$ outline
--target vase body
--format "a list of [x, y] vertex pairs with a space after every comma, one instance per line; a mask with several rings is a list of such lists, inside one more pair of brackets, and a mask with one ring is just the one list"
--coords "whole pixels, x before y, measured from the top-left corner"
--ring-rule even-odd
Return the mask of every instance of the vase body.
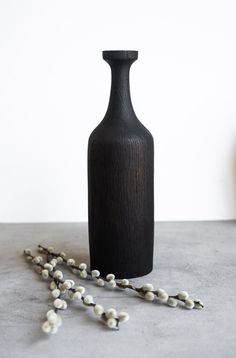
[[104, 118], [91, 134], [89, 138], [88, 149], [88, 197], [89, 231], [90, 263], [91, 269], [98, 269], [102, 276], [112, 272], [119, 278], [129, 278], [142, 276], [150, 272], [153, 266], [154, 205], [154, 147], [152, 135], [141, 123], [136, 116], [131, 103], [129, 83], [129, 72], [131, 64], [138, 58], [138, 51], [103, 51], [103, 59], [108, 62], [111, 68], [112, 78], [110, 99], [107, 111]]

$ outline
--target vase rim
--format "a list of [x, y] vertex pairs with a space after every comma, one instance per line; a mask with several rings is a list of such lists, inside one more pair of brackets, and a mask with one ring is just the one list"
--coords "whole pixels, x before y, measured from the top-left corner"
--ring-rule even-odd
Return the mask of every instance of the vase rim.
[[106, 50], [102, 52], [104, 61], [105, 60], [136, 60], [138, 57], [138, 51], [134, 50]]

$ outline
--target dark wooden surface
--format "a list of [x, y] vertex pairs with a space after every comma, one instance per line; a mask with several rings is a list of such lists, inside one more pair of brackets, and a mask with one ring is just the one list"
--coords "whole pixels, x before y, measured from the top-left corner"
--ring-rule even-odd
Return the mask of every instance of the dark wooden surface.
[[129, 84], [129, 72], [131, 64], [136, 60], [138, 55], [137, 51], [105, 51], [102, 56], [110, 64], [112, 73], [112, 84], [109, 105], [104, 119], [95, 129], [90, 136], [88, 147], [88, 189], [90, 257], [92, 269], [99, 268], [102, 274], [115, 273], [117, 277], [137, 277], [147, 274], [152, 270], [153, 262], [154, 201], [154, 183], [153, 179], [154, 171], [153, 165], [154, 161], [154, 148], [152, 135], [141, 123], [136, 116], [131, 103]]

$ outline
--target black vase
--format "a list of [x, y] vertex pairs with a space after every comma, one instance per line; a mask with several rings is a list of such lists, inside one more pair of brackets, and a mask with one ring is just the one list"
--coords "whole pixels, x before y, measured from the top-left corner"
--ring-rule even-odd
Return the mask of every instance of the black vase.
[[103, 51], [103, 59], [111, 66], [112, 80], [109, 105], [104, 118], [90, 135], [88, 146], [88, 193], [90, 264], [92, 269], [98, 269], [102, 276], [112, 272], [119, 278], [129, 278], [142, 276], [150, 272], [153, 266], [154, 205], [154, 147], [153, 138], [149, 131], [143, 126], [136, 116], [131, 101], [129, 83], [129, 73], [131, 64], [138, 58], [138, 51]]

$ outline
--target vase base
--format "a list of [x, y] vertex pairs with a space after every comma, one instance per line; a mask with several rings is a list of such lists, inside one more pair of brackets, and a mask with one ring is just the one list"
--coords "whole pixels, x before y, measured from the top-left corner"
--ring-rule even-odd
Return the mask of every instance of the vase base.
[[[142, 270], [139, 269], [130, 271], [126, 271], [108, 270], [102, 270], [104, 269], [99, 270], [102, 277], [106, 277], [107, 274], [112, 273], [114, 274], [116, 279], [122, 279], [124, 278], [129, 279], [142, 277], [147, 275], [152, 272], [153, 268], [153, 264], [152, 266]], [[91, 265], [91, 270], [95, 269], [100, 266], [96, 265]]]

